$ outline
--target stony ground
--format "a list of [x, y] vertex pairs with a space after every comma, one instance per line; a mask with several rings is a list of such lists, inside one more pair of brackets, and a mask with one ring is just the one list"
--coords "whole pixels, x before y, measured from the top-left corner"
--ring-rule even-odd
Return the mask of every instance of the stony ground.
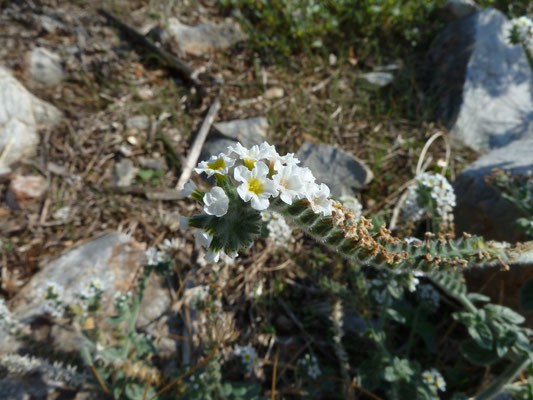
[[[0, 60], [36, 96], [51, 103], [65, 114], [59, 126], [41, 132], [37, 157], [21, 160], [15, 172], [20, 175], [37, 174], [44, 176], [48, 188], [44, 197], [17, 207], [4, 200], [1, 206], [3, 246], [2, 290], [9, 299], [39, 267], [71, 247], [108, 231], [118, 230], [132, 234], [138, 241], [152, 245], [175, 235], [177, 212], [188, 206], [181, 202], [147, 199], [147, 192], [174, 188], [181, 170], [181, 164], [209, 106], [218, 93], [222, 91], [218, 122], [264, 115], [270, 124], [268, 139], [282, 151], [296, 152], [304, 141], [332, 143], [366, 161], [377, 177], [360, 195], [366, 212], [389, 212], [397, 189], [411, 178], [420, 149], [426, 138], [441, 128], [378, 110], [388, 102], [387, 93], [381, 100], [373, 89], [365, 90], [356, 78], [358, 73], [371, 65], [359, 65], [356, 58], [329, 63], [321, 59], [298, 56], [284, 63], [263, 60], [242, 42], [223, 51], [194, 55], [175, 51], [176, 55], [200, 72], [205, 94], [201, 97], [176, 74], [161, 66], [122, 35], [101, 15], [96, 12], [97, 5], [80, 2], [61, 5], [45, 1], [38, 5], [29, 2], [21, 5], [11, 4], [2, 12]], [[111, 11], [141, 32], [155, 31], [163, 25], [168, 12], [191, 24], [207, 20], [219, 23], [225, 16], [209, 3], [172, 6], [162, 2], [114, 2]], [[64, 73], [60, 84], [45, 85], [31, 76], [29, 55], [36, 46], [46, 48], [60, 55]], [[118, 189], [114, 169], [122, 164], [127, 184]], [[429, 151], [434, 161], [444, 158], [444, 146], [439, 142]], [[462, 155], [454, 154], [452, 174], [467, 161]], [[9, 178], [4, 178], [2, 192], [6, 193]], [[132, 165], [122, 163], [124, 159], [133, 160]]]
[[[431, 110], [423, 100], [424, 72], [410, 67], [395, 73], [400, 89], [378, 88], [361, 83], [360, 75], [379, 66], [374, 59], [359, 60], [355, 49], [345, 58], [299, 55], [283, 60], [260, 56], [243, 40], [221, 51], [186, 51], [163, 38], [168, 15], [178, 16], [183, 23], [222, 22], [226, 17], [213, 1], [175, 3], [166, 1], [62, 2], [47, 0], [39, 2], [8, 3], [0, 13], [0, 65], [8, 69], [33, 95], [54, 105], [64, 116], [54, 127], [40, 128], [36, 156], [26, 157], [12, 166], [12, 173], [0, 176], [0, 234], [1, 298], [13, 299], [39, 270], [64, 253], [109, 232], [129, 233], [141, 250], [172, 238], [182, 238], [182, 248], [176, 253], [177, 280], [169, 283], [170, 298], [175, 300], [194, 265], [197, 284], [209, 282], [211, 266], [205, 264], [189, 233], [179, 232], [179, 215], [192, 215], [195, 206], [187, 200], [178, 200], [176, 186], [193, 141], [210, 106], [220, 94], [221, 105], [216, 122], [264, 116], [269, 125], [265, 136], [281, 153], [296, 152], [304, 142], [332, 144], [363, 161], [375, 176], [358, 195], [365, 215], [378, 215], [389, 221], [406, 183], [413, 178], [422, 147], [431, 136], [446, 129], [436, 123], [427, 123]], [[269, 304], [256, 304], [250, 310], [244, 306], [259, 286], [274, 293], [286, 283], [309, 298], [315, 290], [303, 265], [332, 265], [331, 274], [338, 274], [343, 262], [296, 233], [287, 253], [264, 241], [257, 244], [220, 278], [228, 289], [226, 299], [246, 337], [259, 336], [271, 322], [279, 332], [301, 334], [298, 323], [285, 308], [281, 315]], [[96, 10], [102, 6], [152, 40], [184, 62], [197, 72], [200, 87], [191, 86], [176, 72], [142, 49]], [[32, 72], [31, 53], [39, 46], [58, 54], [63, 73], [58, 83], [42, 82]], [[18, 197], [12, 183], [20, 176], [42, 176], [40, 195], [28, 198]], [[451, 141], [450, 179], [475, 157], [475, 153]], [[446, 152], [445, 142], [437, 140], [425, 155], [427, 165], [443, 165]], [[321, 330], [320, 322], [311, 319], [305, 325]], [[220, 137], [220, 132], [210, 131], [209, 140]], [[133, 285], [135, 274], [131, 272], [127, 281]]]

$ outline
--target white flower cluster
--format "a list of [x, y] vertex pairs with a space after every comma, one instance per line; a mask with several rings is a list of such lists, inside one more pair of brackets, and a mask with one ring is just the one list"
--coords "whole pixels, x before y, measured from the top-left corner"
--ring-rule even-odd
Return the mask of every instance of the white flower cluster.
[[430, 198], [434, 200], [436, 204], [436, 210], [440, 217], [446, 220], [450, 220], [453, 209], [456, 204], [456, 198], [453, 188], [448, 181], [443, 175], [436, 173], [422, 173], [415, 178], [416, 182], [408, 187], [408, 194], [403, 209], [404, 214], [413, 220], [419, 220], [423, 215], [429, 211], [428, 207], [431, 204], [420, 204], [424, 202], [421, 198], [420, 194], [420, 190], [428, 191]]
[[290, 240], [292, 233], [292, 229], [287, 223], [285, 219], [281, 214], [271, 211], [262, 211], [261, 214], [262, 220], [266, 222], [269, 233], [269, 237], [273, 239], [274, 243], [279, 246], [285, 246]]
[[7, 307], [5, 303], [4, 299], [0, 299], [0, 329], [4, 330], [11, 335], [15, 335], [21, 331], [23, 327], [23, 325], [15, 319], [13, 317], [10, 311]]
[[95, 297], [99, 296], [103, 293], [104, 285], [99, 278], [92, 278], [91, 280], [87, 280], [82, 284], [82, 288], [79, 295], [82, 300], [89, 300]]
[[64, 291], [62, 286], [54, 282], [49, 282], [45, 289], [40, 288], [38, 291], [38, 295], [46, 301], [43, 304], [43, 312], [48, 313], [52, 316], [57, 318], [64, 316], [65, 309], [62, 300], [63, 293]]
[[[378, 304], [382, 304], [385, 300], [387, 292], [387, 284], [381, 279], [376, 278], [367, 282], [367, 287], [370, 293]], [[393, 286], [397, 286], [397, 282], [393, 279], [392, 279], [387, 283]]]
[[417, 292], [420, 300], [427, 302], [427, 305], [435, 309], [439, 308], [440, 300], [440, 296], [438, 292], [432, 285], [428, 284], [423, 284], [418, 286], [418, 290]]
[[423, 380], [433, 394], [436, 394], [438, 390], [445, 392], [446, 390], [446, 383], [440, 372], [434, 368], [424, 371], [422, 375]]
[[[264, 142], [260, 145], [255, 145], [248, 149], [239, 143], [234, 146], [229, 146], [228, 151], [217, 156], [212, 156], [209, 160], [200, 162], [194, 171], [199, 174], [204, 173], [209, 177], [214, 175], [227, 177], [235, 187], [239, 197], [257, 211], [268, 210], [271, 199], [279, 197], [283, 202], [290, 205], [296, 200], [307, 199], [315, 212], [327, 216], [332, 214], [334, 204], [330, 198], [330, 189], [324, 184], [317, 184], [311, 170], [297, 165], [300, 161], [291, 153], [284, 156], [280, 156], [273, 145]], [[214, 186], [211, 190], [204, 194], [200, 192], [194, 183], [190, 182], [185, 185], [181, 194], [188, 197], [202, 196], [204, 214], [221, 218], [225, 216], [230, 206], [230, 199], [224, 189], [219, 186]], [[208, 250], [213, 239], [211, 232], [201, 231], [195, 234], [196, 241], [207, 249], [206, 260], [213, 262], [218, 262], [221, 253]], [[181, 228], [189, 228], [189, 218], [181, 217], [180, 222]], [[237, 257], [237, 253], [229, 255], [233, 258]]]
[[421, 272], [415, 271], [415, 272], [407, 274], [407, 288], [410, 293], [415, 292], [417, 287], [420, 282], [418, 278], [419, 277], [423, 275], [423, 273]]
[[[512, 44], [523, 44], [529, 47], [533, 42], [533, 21], [526, 16], [520, 16], [522, 17], [512, 19], [510, 22], [511, 30], [510, 34], [511, 42]], [[515, 40], [519, 42], [517, 43], [515, 41]]]
[[0, 357], [0, 365], [6, 369], [9, 374], [21, 376], [37, 373], [41, 374], [48, 380], [59, 382], [65, 382], [74, 386], [81, 386], [85, 384], [89, 378], [88, 374], [77, 372], [77, 366], [68, 365], [64, 365], [60, 362], [56, 361], [52, 364], [45, 360], [29, 356], [22, 356], [15, 354], [2, 354]]
[[303, 369], [309, 377], [313, 379], [317, 379], [321, 374], [321, 371], [318, 364], [318, 361], [315, 356], [310, 354], [306, 354], [303, 358], [298, 361], [299, 366], [303, 368]]
[[116, 309], [118, 310], [122, 310], [125, 306], [129, 304], [130, 301], [134, 294], [130, 291], [123, 293], [121, 291], [117, 291], [114, 296], [114, 304]]
[[234, 354], [240, 358], [245, 367], [247, 372], [252, 372], [254, 368], [260, 365], [260, 360], [256, 351], [254, 347], [250, 346], [236, 346]]
[[153, 247], [148, 248], [145, 253], [146, 259], [146, 266], [156, 266], [160, 264], [165, 263], [171, 261], [166, 248], [163, 248], [160, 244], [159, 248]]
[[197, 374], [199, 375], [194, 374], [190, 376], [189, 381], [192, 385], [193, 390], [199, 390], [201, 386], [200, 386], [206, 378], [206, 374], [204, 373]]
[[356, 220], [357, 220], [361, 217], [362, 213], [362, 206], [358, 199], [352, 196], [351, 196], [346, 195], [339, 198], [339, 202], [345, 207], [351, 210], [354, 214]]
[[207, 307], [211, 305], [215, 310], [220, 310], [222, 306], [220, 299], [213, 298], [210, 291], [210, 287], [207, 285], [200, 285], [187, 290], [186, 296], [189, 300], [189, 304], [193, 307], [198, 310], [203, 310]]

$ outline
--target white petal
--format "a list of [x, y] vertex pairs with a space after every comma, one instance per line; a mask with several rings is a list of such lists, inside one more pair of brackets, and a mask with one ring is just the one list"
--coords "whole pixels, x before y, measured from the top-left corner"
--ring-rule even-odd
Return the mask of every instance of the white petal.
[[251, 200], [251, 205], [254, 209], [259, 211], [267, 209], [269, 205], [269, 202], [267, 198], [262, 198], [255, 196], [253, 196]]
[[269, 167], [264, 163], [260, 161], [259, 161], [255, 163], [255, 167], [252, 171], [253, 176], [260, 178], [265, 177], [268, 175], [269, 171]]
[[234, 177], [236, 181], [243, 182], [247, 182], [251, 175], [250, 171], [246, 167], [242, 166], [239, 166], [234, 169]]

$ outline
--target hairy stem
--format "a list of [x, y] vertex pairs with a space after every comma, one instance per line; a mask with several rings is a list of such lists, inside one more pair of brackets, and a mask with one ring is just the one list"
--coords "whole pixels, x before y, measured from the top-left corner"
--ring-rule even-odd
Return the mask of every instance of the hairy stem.
[[492, 384], [470, 400], [489, 400], [495, 398], [498, 394], [502, 392], [505, 386], [513, 381], [521, 371], [525, 369], [530, 364], [531, 360], [528, 355], [521, 355], [495, 380], [491, 383]]
[[148, 283], [151, 272], [151, 268], [145, 267], [143, 275], [140, 279], [133, 305], [133, 310], [131, 318], [129, 322], [125, 343], [123, 348], [122, 357], [125, 361], [128, 357], [136, 322], [138, 318], [142, 301], [146, 287]]
[[371, 222], [362, 217], [357, 220], [351, 211], [343, 207], [339, 202], [334, 202], [334, 210], [331, 216], [323, 216], [315, 212], [307, 200], [301, 200], [290, 205], [285, 204], [279, 199], [274, 199], [271, 204], [272, 208], [286, 217], [316, 240], [339, 252], [344, 257], [357, 262], [390, 269], [407, 271], [418, 270], [427, 272], [433, 270], [440, 271], [461, 269], [474, 266], [499, 265], [504, 269], [508, 269], [507, 262], [527, 262], [533, 258], [533, 242], [525, 243], [512, 248], [493, 242], [486, 242], [481, 238], [466, 234], [460, 239], [452, 239], [451, 237], [439, 236], [435, 240], [435, 235], [426, 232], [426, 239], [422, 244], [414, 245], [392, 236], [390, 231], [383, 226], [379, 230], [374, 228]]

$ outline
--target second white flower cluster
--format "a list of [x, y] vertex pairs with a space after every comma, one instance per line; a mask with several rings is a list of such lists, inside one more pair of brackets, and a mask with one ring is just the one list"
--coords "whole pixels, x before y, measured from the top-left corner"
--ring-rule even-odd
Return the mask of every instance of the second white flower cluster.
[[456, 204], [456, 197], [453, 188], [446, 178], [442, 175], [437, 173], [422, 173], [415, 178], [416, 182], [408, 187], [408, 194], [402, 211], [409, 217], [415, 220], [421, 219], [428, 210], [429, 204], [425, 201], [421, 190], [429, 192], [429, 197], [435, 201], [436, 211], [441, 218], [445, 219], [450, 216]]
[[515, 18], [510, 21], [511, 28], [510, 29], [510, 40], [512, 44], [519, 45], [531, 46], [533, 43], [533, 21], [529, 17], [525, 16], [520, 16], [522, 17]]

